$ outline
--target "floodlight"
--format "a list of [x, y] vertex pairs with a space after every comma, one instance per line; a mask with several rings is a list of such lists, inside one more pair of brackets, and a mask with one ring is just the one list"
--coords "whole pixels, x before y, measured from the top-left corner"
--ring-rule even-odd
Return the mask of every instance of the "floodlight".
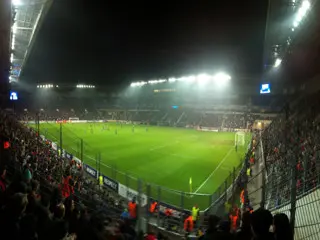
[[278, 58], [277, 58], [274, 64], [275, 69], [276, 68], [279, 67], [282, 61], [282, 59]]
[[145, 82], [141, 81], [139, 82], [135, 82], [131, 83], [130, 87], [131, 85], [131, 87], [142, 86], [148, 83], [149, 82]]
[[22, 4], [21, 0], [12, 0], [12, 4], [15, 6], [19, 6], [22, 5]]
[[169, 78], [168, 81], [171, 82], [175, 82], [176, 80], [176, 78]]
[[310, 8], [311, 5], [309, 1], [308, 0], [304, 0], [302, 3], [302, 4], [298, 11], [294, 21], [293, 26], [296, 28], [305, 16], [307, 12]]
[[194, 76], [189, 76], [185, 78], [185, 81], [191, 83], [189, 82], [194, 82], [196, 79], [196, 77]]
[[229, 81], [230, 79], [231, 81], [231, 77], [229, 75], [222, 72], [218, 73], [213, 76], [213, 78], [216, 83], [225, 83]]
[[150, 84], [154, 84], [159, 82], [156, 80], [149, 80], [148, 83]]
[[197, 79], [197, 80], [200, 84], [204, 84], [208, 82], [212, 79], [211, 76], [210, 76], [206, 74], [202, 74], [198, 75], [196, 79]]
[[308, 0], [304, 0], [306, 1], [303, 1], [302, 6], [301, 8], [307, 10], [309, 9], [311, 5], [309, 1]]
[[37, 89], [38, 88], [41, 86], [37, 85]]

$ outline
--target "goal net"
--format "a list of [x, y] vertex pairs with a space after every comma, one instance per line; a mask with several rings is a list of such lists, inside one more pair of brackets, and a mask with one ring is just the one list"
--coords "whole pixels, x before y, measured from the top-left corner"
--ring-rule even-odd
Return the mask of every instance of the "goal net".
[[79, 118], [77, 117], [70, 117], [69, 120], [70, 123], [74, 122], [79, 121]]
[[245, 132], [236, 132], [235, 137], [235, 146], [244, 146], [245, 144], [245, 136], [246, 136]]

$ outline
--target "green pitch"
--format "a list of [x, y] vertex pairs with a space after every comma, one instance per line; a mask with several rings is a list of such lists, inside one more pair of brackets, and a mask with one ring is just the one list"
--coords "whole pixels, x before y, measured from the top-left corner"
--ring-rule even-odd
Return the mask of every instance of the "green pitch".
[[[228, 186], [232, 183], [229, 177], [234, 167], [238, 167], [242, 162], [245, 152], [245, 147], [239, 147], [237, 152], [234, 147], [235, 133], [221, 132], [202, 132], [190, 129], [136, 125], [120, 125], [113, 123], [76, 123], [62, 125], [62, 145], [67, 151], [80, 158], [80, 139], [82, 138], [84, 143], [83, 152], [83, 162], [95, 168], [100, 169], [102, 173], [133, 189], [138, 189], [138, 177], [144, 182], [141, 188], [144, 192], [148, 191], [147, 183], [151, 184], [149, 190], [152, 197], [158, 197], [160, 192], [160, 200], [181, 207], [181, 195], [177, 191], [187, 192], [183, 197], [184, 208], [188, 208], [197, 203], [203, 209], [209, 205], [210, 199], [209, 194], [219, 191], [219, 187], [228, 178]], [[40, 124], [40, 132], [47, 138], [59, 143], [60, 135], [59, 124]], [[97, 159], [97, 152], [101, 152], [101, 161], [99, 166]], [[192, 177], [192, 186], [188, 183]], [[156, 185], [162, 186], [161, 191]], [[245, 138], [249, 140], [249, 135]]]

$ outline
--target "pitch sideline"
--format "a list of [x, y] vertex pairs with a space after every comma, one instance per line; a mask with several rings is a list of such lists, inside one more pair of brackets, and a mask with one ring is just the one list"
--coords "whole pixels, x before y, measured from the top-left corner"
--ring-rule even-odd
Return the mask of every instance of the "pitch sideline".
[[219, 168], [225, 161], [229, 156], [234, 148], [235, 147], [232, 147], [221, 161], [219, 164], [213, 171], [205, 180], [192, 194], [194, 194], [198, 192], [208, 181]]

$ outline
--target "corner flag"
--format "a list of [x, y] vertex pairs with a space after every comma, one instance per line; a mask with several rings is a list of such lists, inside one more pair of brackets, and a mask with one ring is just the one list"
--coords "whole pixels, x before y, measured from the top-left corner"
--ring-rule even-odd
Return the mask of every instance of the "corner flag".
[[192, 193], [192, 177], [190, 177], [189, 181], [190, 193]]

